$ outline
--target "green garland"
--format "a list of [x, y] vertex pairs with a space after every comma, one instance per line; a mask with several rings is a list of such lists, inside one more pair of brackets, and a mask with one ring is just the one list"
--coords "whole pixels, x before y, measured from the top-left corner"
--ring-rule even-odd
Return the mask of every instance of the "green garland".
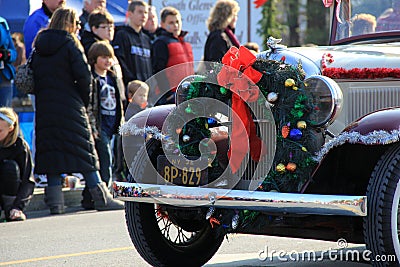
[[275, 190], [281, 192], [298, 192], [306, 180], [308, 180], [316, 164], [313, 158], [313, 153], [318, 149], [314, 146], [316, 137], [314, 130], [310, 127], [313, 123], [309, 118], [310, 113], [314, 110], [311, 95], [303, 81], [305, 75], [300, 62], [297, 66], [285, 64], [283, 61], [261, 60], [257, 60], [253, 65], [255, 69], [263, 73], [263, 77], [257, 84], [264, 97], [268, 99], [268, 94], [273, 93], [277, 95], [277, 100], [271, 103], [271, 110], [273, 114], [276, 126], [277, 139], [276, 150], [272, 168], [259, 188], [260, 190], [267, 191]]

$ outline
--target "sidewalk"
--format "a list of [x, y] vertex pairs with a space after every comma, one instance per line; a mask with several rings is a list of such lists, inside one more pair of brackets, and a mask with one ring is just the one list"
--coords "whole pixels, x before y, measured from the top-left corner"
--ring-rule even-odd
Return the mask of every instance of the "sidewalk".
[[[80, 202], [82, 198], [82, 193], [84, 186], [80, 186], [74, 189], [66, 188], [62, 188], [64, 194], [65, 206], [70, 207], [79, 207], [81, 203]], [[35, 188], [33, 196], [28, 206], [26, 207], [25, 212], [38, 211], [43, 210], [47, 210], [48, 208], [45, 203], [44, 200], [44, 188]]]

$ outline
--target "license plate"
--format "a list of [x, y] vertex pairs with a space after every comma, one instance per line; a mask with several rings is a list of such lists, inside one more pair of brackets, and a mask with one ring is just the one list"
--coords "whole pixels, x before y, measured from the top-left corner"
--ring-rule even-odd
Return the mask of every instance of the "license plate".
[[208, 169], [203, 167], [207, 165], [207, 159], [202, 159], [197, 162], [193, 162], [196, 158], [190, 158], [186, 159], [173, 156], [169, 156], [171, 163], [164, 154], [157, 157], [157, 168], [159, 173], [163, 179], [162, 183], [168, 182], [176, 185], [191, 186], [198, 186], [207, 184], [208, 180]]

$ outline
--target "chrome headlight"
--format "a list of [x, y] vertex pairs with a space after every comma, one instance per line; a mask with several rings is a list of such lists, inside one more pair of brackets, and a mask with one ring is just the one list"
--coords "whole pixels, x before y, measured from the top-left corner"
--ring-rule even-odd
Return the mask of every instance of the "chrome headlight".
[[343, 101], [343, 95], [341, 90], [337, 83], [329, 77], [318, 75], [312, 75], [304, 81], [307, 89], [312, 93], [313, 99], [314, 109], [310, 115], [310, 119], [312, 122], [313, 126], [322, 127], [326, 127], [332, 123], [336, 118], [339, 114], [341, 110]]

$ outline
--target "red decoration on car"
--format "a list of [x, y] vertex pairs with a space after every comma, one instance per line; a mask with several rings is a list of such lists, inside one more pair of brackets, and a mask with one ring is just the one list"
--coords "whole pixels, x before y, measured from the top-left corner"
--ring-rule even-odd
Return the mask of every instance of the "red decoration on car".
[[261, 79], [262, 74], [251, 66], [256, 60], [255, 55], [242, 45], [239, 49], [235, 47], [231, 47], [222, 59], [223, 67], [217, 76], [218, 83], [224, 87], [229, 89], [233, 92], [232, 97], [232, 108], [233, 112], [232, 125], [232, 135], [230, 149], [228, 155], [232, 172], [236, 173], [249, 149], [248, 143], [250, 143], [250, 155], [254, 161], [259, 161], [260, 157], [263, 153], [265, 146], [260, 138], [256, 135], [256, 128], [249, 109], [245, 101], [253, 102], [257, 100], [259, 92], [258, 88], [255, 84]]
[[334, 61], [333, 57], [331, 53], [325, 53], [322, 55], [321, 64], [321, 68], [323, 69], [327, 67], [327, 64], [330, 64], [334, 62]]
[[322, 74], [333, 79], [369, 79], [390, 78], [400, 78], [400, 68], [355, 68], [351, 69], [337, 68], [325, 68], [322, 70]]

